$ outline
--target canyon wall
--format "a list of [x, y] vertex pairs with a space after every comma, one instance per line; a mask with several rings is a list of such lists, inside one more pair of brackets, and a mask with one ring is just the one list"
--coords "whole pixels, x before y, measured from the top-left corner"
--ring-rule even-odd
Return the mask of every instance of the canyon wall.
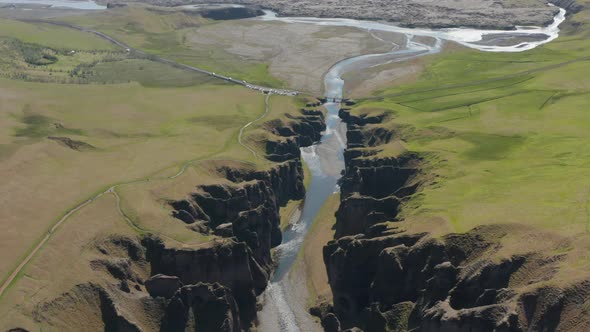
[[[257, 308], [256, 298], [265, 290], [274, 267], [270, 250], [282, 243], [280, 224], [280, 208], [292, 200], [302, 200], [305, 195], [300, 148], [311, 145], [321, 138], [321, 132], [325, 129], [324, 116], [321, 111], [302, 109], [299, 115], [287, 115], [283, 118], [268, 121], [261, 126], [270, 134], [266, 142], [266, 158], [275, 163], [266, 170], [256, 170], [221, 167], [217, 171], [229, 182], [212, 185], [200, 185], [184, 199], [170, 202], [174, 210], [173, 215], [196, 231], [223, 239], [220, 244], [200, 249], [168, 248], [159, 239], [147, 238], [143, 242], [148, 249], [147, 258], [151, 265], [151, 275], [176, 276], [184, 286], [171, 303], [180, 302], [179, 307], [185, 308], [195, 290], [194, 285], [205, 284], [207, 292], [212, 288], [219, 294], [215, 299], [224, 298], [225, 317], [234, 317], [233, 328], [249, 329], [255, 323]], [[198, 292], [203, 292], [205, 286], [201, 286]]]
[[559, 287], [548, 282], [554, 277], [564, 255], [551, 252], [517, 252], [508, 256], [498, 253], [503, 249], [502, 238], [530, 230], [514, 226], [500, 225], [481, 226], [465, 233], [434, 237], [427, 233], [412, 233], [396, 225], [403, 202], [428, 184], [424, 157], [407, 151], [395, 157], [384, 155], [385, 144], [397, 137], [386, 114], [370, 116], [355, 116], [343, 109], [340, 114], [348, 127], [348, 147], [346, 153], [346, 171], [341, 184], [341, 203], [337, 213], [336, 237], [322, 249], [334, 302], [321, 304], [311, 310], [312, 314], [319, 316], [326, 331], [455, 331], [582, 331], [590, 324], [586, 315], [582, 315], [584, 298], [590, 295], [590, 282], [583, 281]]
[[266, 159], [272, 162], [261, 168], [216, 166], [214, 171], [219, 180], [217, 184], [195, 185], [195, 189], [182, 198], [168, 201], [171, 213], [178, 223], [186, 224], [187, 232], [198, 232], [212, 240], [197, 246], [180, 246], [163, 238], [149, 234], [141, 238], [108, 237], [93, 250], [99, 258], [90, 262], [90, 266], [103, 281], [81, 284], [58, 298], [40, 304], [34, 315], [37, 322], [60, 329], [75, 325], [74, 318], [68, 312], [76, 311], [87, 317], [84, 330], [95, 330], [99, 325], [110, 331], [220, 331], [235, 332], [249, 330], [255, 325], [258, 307], [257, 298], [265, 289], [274, 268], [271, 250], [282, 242], [279, 210], [291, 200], [302, 200], [305, 195], [300, 147], [310, 145], [319, 140], [325, 127], [323, 112], [312, 109], [302, 109], [298, 114], [268, 121], [261, 126], [266, 136]]

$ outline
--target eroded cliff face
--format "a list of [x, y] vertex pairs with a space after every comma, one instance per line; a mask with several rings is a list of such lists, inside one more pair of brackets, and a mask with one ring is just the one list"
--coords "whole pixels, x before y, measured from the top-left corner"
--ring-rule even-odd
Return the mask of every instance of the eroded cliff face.
[[465, 234], [450, 234], [440, 239], [431, 238], [428, 234], [405, 234], [345, 237], [331, 243], [324, 248], [324, 256], [334, 297], [333, 312], [345, 327], [357, 326], [367, 331], [521, 331], [580, 331], [589, 324], [586, 317], [578, 315], [576, 324], [567, 318], [580, 314], [585, 301], [581, 299], [590, 294], [590, 282], [582, 282], [563, 288], [548, 285], [558, 267], [562, 256], [532, 253], [514, 255], [507, 258], [493, 258], [501, 249], [500, 240], [505, 234], [506, 230], [499, 226], [479, 227]]
[[[156, 238], [146, 238], [143, 242], [147, 249], [147, 259], [151, 265], [151, 273], [155, 275], [175, 276], [184, 285], [190, 285], [180, 288], [181, 292], [187, 288], [202, 283], [209, 285], [219, 283], [237, 304], [235, 314], [246, 327], [256, 318], [256, 296], [264, 290], [268, 279], [268, 272], [257, 263], [251, 250], [246, 243], [228, 240], [215, 246], [198, 249], [167, 248], [162, 241]], [[171, 303], [184, 299], [182, 303], [187, 302], [186, 295], [172, 301]]]
[[[242, 331], [241, 321], [238, 315], [238, 306], [232, 295], [232, 291], [218, 283], [210, 284], [199, 283], [199, 284], [184, 287], [171, 299], [164, 316], [161, 330], [170, 331], [213, 331], [236, 332]], [[200, 318], [206, 319], [195, 319], [195, 317]]]
[[590, 295], [590, 282], [578, 282], [565, 287], [552, 286], [549, 282], [555, 275], [564, 256], [553, 252], [536, 252], [518, 251], [507, 256], [501, 240], [508, 235], [516, 236], [528, 230], [510, 225], [481, 226], [463, 234], [450, 234], [436, 238], [427, 233], [412, 233], [396, 225], [401, 204], [427, 183], [423, 158], [415, 153], [403, 153], [396, 158], [381, 157], [383, 145], [395, 138], [395, 132], [380, 124], [388, 120], [385, 114], [368, 117], [356, 117], [343, 110], [340, 115], [347, 123], [349, 130], [346, 155], [347, 167], [341, 184], [342, 200], [337, 215], [335, 239], [324, 247], [323, 254], [334, 302], [320, 305], [312, 310], [313, 314], [320, 317], [325, 331], [339, 331], [347, 329], [375, 331], [582, 331], [590, 326], [589, 318], [580, 314], [583, 309], [584, 297]]
[[345, 110], [340, 110], [340, 116], [347, 124], [347, 148], [345, 155], [346, 170], [341, 182], [341, 204], [336, 214], [337, 220], [335, 238], [349, 235], [364, 234], [368, 233], [372, 227], [382, 222], [395, 220], [401, 203], [404, 198], [414, 193], [420, 183], [417, 176], [420, 171], [421, 158], [417, 154], [406, 153], [398, 157], [375, 157], [381, 151], [373, 149], [369, 150], [364, 148], [375, 148], [390, 142], [394, 136], [394, 132], [378, 125], [386, 118], [385, 114], [362, 117], [355, 117]]
[[[275, 139], [266, 140], [266, 149], [267, 159], [277, 162], [288, 160], [300, 157], [300, 148], [310, 146], [321, 139], [321, 134], [326, 128], [324, 116], [323, 112], [313, 109], [300, 109], [301, 116], [291, 116], [284, 119], [276, 119], [265, 123], [265, 128], [270, 132], [275, 135]], [[316, 104], [310, 104], [312, 107]]]
[[[229, 330], [249, 329], [255, 320], [257, 308], [256, 297], [262, 293], [267, 285], [274, 266], [270, 250], [283, 242], [280, 227], [280, 208], [292, 200], [304, 199], [303, 171], [299, 148], [313, 144], [321, 138], [321, 132], [325, 129], [324, 118], [322, 111], [302, 109], [299, 116], [289, 116], [264, 123], [263, 127], [273, 139], [269, 139], [266, 144], [267, 160], [277, 162], [265, 170], [240, 169], [223, 166], [216, 170], [227, 182], [213, 185], [200, 185], [184, 199], [169, 203], [174, 209], [173, 215], [196, 231], [225, 239], [220, 244], [200, 249], [168, 248], [158, 239], [148, 238], [144, 240], [151, 266], [151, 273], [177, 277], [183, 285], [205, 284], [197, 290], [202, 294], [206, 285], [209, 293], [218, 295], [208, 297], [222, 304], [215, 304], [224, 310], [218, 316], [227, 318]], [[170, 301], [176, 307], [167, 311], [167, 317], [173, 317], [176, 312], [197, 313], [191, 297], [195, 292], [194, 286], [183, 286]], [[182, 322], [191, 322], [187, 317]]]
[[[96, 258], [90, 262], [91, 269], [96, 272], [96, 279], [75, 287], [58, 298], [42, 303], [34, 314], [39, 323], [59, 330], [79, 325], [83, 330], [136, 331], [213, 331], [235, 332], [250, 330], [255, 324], [258, 306], [257, 298], [266, 288], [274, 266], [270, 250], [282, 243], [279, 209], [290, 201], [303, 199], [305, 192], [299, 148], [310, 145], [319, 140], [325, 127], [323, 113], [319, 111], [302, 109], [299, 115], [266, 122], [263, 126], [270, 140], [266, 143], [267, 159], [273, 162], [263, 169], [251, 167], [239, 168], [216, 164], [211, 171], [220, 178], [217, 184], [195, 185], [195, 189], [184, 197], [167, 202], [177, 222], [187, 224], [187, 232], [200, 232], [212, 240], [197, 246], [182, 246], [153, 235], [136, 238], [113, 236], [98, 241], [94, 249]], [[72, 316], [72, 312], [79, 312], [87, 323], [77, 325], [78, 316]]]
[[73, 325], [79, 331], [211, 331], [238, 332], [248, 328], [256, 313], [255, 291], [262, 281], [261, 268], [255, 266], [247, 245], [228, 240], [215, 246], [198, 249], [178, 249], [166, 247], [160, 239], [150, 236], [143, 239], [112, 236], [99, 241], [94, 250], [98, 258], [89, 263], [96, 274], [95, 280], [77, 285], [59, 297], [40, 304], [33, 313], [33, 318], [42, 326], [51, 330], [72, 330]]
[[223, 168], [219, 170], [229, 181], [230, 183], [198, 186], [186, 199], [171, 202], [171, 206], [175, 209], [173, 215], [200, 232], [207, 234], [211, 233], [223, 237], [236, 238], [238, 242], [243, 242], [248, 245], [258, 263], [269, 273], [272, 266], [270, 250], [281, 243], [280, 218], [279, 209], [290, 200], [298, 200], [304, 198], [303, 174], [302, 165], [300, 159], [293, 159], [274, 166], [266, 171], [253, 171], [249, 172], [237, 169]]

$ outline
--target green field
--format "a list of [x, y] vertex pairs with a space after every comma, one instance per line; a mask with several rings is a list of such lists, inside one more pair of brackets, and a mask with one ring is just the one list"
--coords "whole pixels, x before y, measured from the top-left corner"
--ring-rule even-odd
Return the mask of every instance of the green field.
[[[44, 40], [23, 37], [13, 33], [1, 37], [0, 52], [3, 56], [0, 68], [0, 97], [3, 106], [0, 115], [0, 170], [6, 179], [2, 184], [2, 212], [0, 216], [7, 230], [0, 241], [5, 248], [1, 259], [0, 272], [3, 282], [47, 232], [70, 210], [90, 199], [96, 199], [69, 217], [20, 273], [2, 298], [0, 311], [0, 328], [10, 328], [15, 324], [32, 327], [29, 314], [36, 302], [52, 298], [79, 283], [93, 280], [93, 272], [88, 265], [91, 255], [87, 245], [112, 233], [132, 235], [151, 232], [180, 245], [199, 245], [211, 238], [188, 230], [184, 224], [172, 218], [166, 200], [184, 198], [197, 184], [223, 181], [214, 171], [215, 165], [233, 163], [243, 167], [266, 167], [270, 164], [264, 159], [264, 144], [260, 141], [268, 132], [261, 127], [267, 118], [254, 123], [245, 130], [243, 140], [249, 147], [258, 151], [256, 156], [238, 143], [238, 134], [244, 125], [260, 117], [265, 111], [265, 96], [251, 90], [146, 59], [131, 57], [122, 50], [102, 49], [100, 45], [77, 48], [72, 54], [66, 49], [72, 45], [61, 43], [62, 28], [41, 24], [48, 34]], [[271, 97], [267, 119], [278, 119], [298, 111], [301, 102], [288, 97]], [[65, 277], [62, 271], [76, 271]], [[25, 30], [37, 25], [26, 23]]]
[[32, 43], [59, 49], [78, 50], [114, 50], [117, 48], [110, 43], [96, 36], [64, 27], [58, 27], [50, 24], [34, 23], [30, 23], [7, 19], [0, 19], [0, 36], [15, 38], [26, 43]]
[[[92, 255], [88, 245], [112, 233], [132, 235], [154, 233], [175, 244], [198, 246], [212, 238], [186, 229], [186, 225], [172, 218], [167, 200], [184, 198], [197, 184], [225, 182], [215, 170], [218, 165], [234, 164], [238, 167], [263, 168], [272, 164], [264, 159], [265, 141], [272, 135], [263, 126], [265, 122], [299, 114], [302, 100], [273, 96], [269, 101], [268, 114], [244, 130], [242, 140], [256, 155], [237, 142], [241, 128], [265, 113], [265, 95], [200, 74], [179, 69], [117, 48], [92, 34], [43, 23], [27, 23], [2, 19], [6, 31], [0, 32], [0, 97], [2, 104], [0, 115], [0, 169], [6, 180], [0, 186], [3, 192], [1, 217], [7, 230], [0, 240], [7, 250], [1, 255], [0, 274], [3, 283], [55, 224], [60, 226], [11, 283], [0, 304], [1, 328], [9, 328], [18, 325], [33, 327], [29, 314], [36, 303], [55, 297], [79, 283], [95, 280], [88, 263]], [[174, 59], [198, 55], [200, 51], [187, 49], [170, 37], [199, 24], [212, 24], [199, 18], [179, 13], [157, 13], [138, 7], [100, 16], [73, 17], [72, 21], [99, 25], [103, 30], [136, 47]], [[213, 63], [207, 50], [197, 62], [184, 62], [199, 65], [201, 60], [216, 70], [261, 83], [282, 84], [268, 75], [265, 64], [244, 62], [221, 53]], [[76, 271], [65, 277], [62, 271]], [[291, 202], [288, 207], [295, 207], [299, 202]]]
[[155, 10], [149, 7], [132, 6], [105, 12], [80, 16], [74, 16], [58, 19], [81, 26], [88, 27], [105, 33], [138, 49], [172, 60], [261, 85], [279, 87], [284, 84], [269, 74], [267, 64], [242, 58], [228, 53], [219, 48], [197, 48], [189, 46], [187, 39], [192, 33], [198, 33], [199, 27], [219, 23], [205, 19], [196, 14], [161, 9]]
[[[395, 156], [408, 151], [418, 152], [424, 159], [423, 165], [424, 187], [404, 205], [401, 213], [402, 227], [417, 231], [427, 231], [437, 236], [453, 232], [465, 232], [481, 225], [504, 224], [521, 229], [503, 240], [504, 255], [534, 249], [571, 251], [558, 278], [569, 279], [583, 276], [590, 265], [587, 255], [590, 227], [590, 179], [586, 176], [590, 170], [590, 150], [586, 147], [590, 137], [590, 123], [588, 115], [590, 108], [590, 46], [586, 12], [582, 12], [569, 19], [564, 28], [564, 35], [554, 42], [529, 52], [517, 53], [487, 53], [464, 49], [455, 50], [425, 59], [429, 64], [416, 82], [396, 86], [379, 92], [373, 97], [362, 100], [351, 112], [355, 114], [386, 114], [388, 119], [381, 125], [397, 132], [397, 139], [386, 145], [377, 147], [379, 157]], [[532, 236], [540, 231], [548, 241], [523, 241], [523, 236]], [[563, 243], [570, 243], [564, 250]]]

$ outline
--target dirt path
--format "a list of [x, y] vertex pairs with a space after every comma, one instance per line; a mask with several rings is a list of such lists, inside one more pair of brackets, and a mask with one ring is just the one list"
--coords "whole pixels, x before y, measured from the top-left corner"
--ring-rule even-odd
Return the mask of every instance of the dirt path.
[[56, 222], [37, 245], [21, 262], [17, 267], [11, 274], [4, 282], [0, 288], [0, 297], [1, 297], [14, 280], [23, 269], [30, 261], [35, 255], [45, 244], [62, 224], [67, 220], [75, 213], [110, 191], [114, 187], [111, 187], [105, 191], [98, 194], [77, 206], [67, 212], [61, 219]]
[[248, 150], [253, 154], [255, 158], [260, 158], [256, 152], [256, 151], [251, 148], [244, 143], [243, 144], [242, 138], [244, 130], [251, 125], [256, 122], [264, 118], [268, 114], [269, 110], [269, 103], [270, 95], [272, 94], [267, 94], [265, 100], [265, 112], [258, 118], [248, 123], [241, 128], [238, 137], [238, 143], [242, 146]]

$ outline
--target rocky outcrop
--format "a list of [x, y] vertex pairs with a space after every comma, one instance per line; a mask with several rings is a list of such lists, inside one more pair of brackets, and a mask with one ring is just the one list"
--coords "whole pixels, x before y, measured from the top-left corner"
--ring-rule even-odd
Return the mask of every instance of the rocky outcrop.
[[277, 119], [266, 122], [264, 126], [267, 130], [279, 138], [266, 141], [266, 151], [267, 159], [278, 162], [289, 160], [300, 157], [300, 148], [310, 146], [321, 139], [321, 134], [326, 128], [324, 116], [323, 112], [313, 109], [300, 109], [300, 116], [287, 116], [286, 119]]
[[[229, 241], [224, 245], [192, 250], [166, 248], [160, 239], [149, 236], [142, 240], [119, 237], [109, 238], [96, 244], [97, 252], [106, 258], [94, 260], [91, 266], [103, 279], [98, 278], [96, 282], [78, 285], [54, 300], [40, 304], [33, 314], [35, 320], [56, 330], [72, 330], [73, 325], [78, 330], [133, 331], [219, 331], [238, 332], [248, 329], [255, 315], [256, 304], [253, 289], [257, 289], [251, 256], [246, 245]], [[95, 269], [96, 262], [109, 260], [126, 262], [124, 273]], [[139, 274], [153, 275], [145, 281], [145, 290], [135, 281]], [[129, 286], [127, 290], [121, 289], [120, 283], [125, 283]], [[238, 294], [243, 310], [233, 294]], [[226, 286], [214, 280], [220, 280]]]
[[149, 294], [153, 297], [158, 297], [171, 298], [183, 285], [179, 278], [176, 276], [169, 276], [161, 274], [156, 274], [148, 279], [145, 283], [145, 287]]
[[584, 7], [579, 1], [573, 0], [553, 0], [550, 2], [559, 7], [566, 9], [568, 15], [572, 15], [581, 11]]
[[208, 331], [231, 332], [241, 332], [242, 329], [237, 305], [230, 290], [217, 283], [213, 284], [200, 284], [184, 287], [171, 299], [162, 322], [162, 331]]
[[73, 140], [67, 137], [48, 136], [47, 138], [50, 140], [56, 141], [57, 142], [64, 146], [76, 151], [91, 150], [95, 149], [95, 147], [85, 142]]
[[184, 285], [195, 285], [201, 283], [213, 284], [218, 283], [229, 290], [236, 302], [239, 309], [239, 316], [244, 326], [249, 326], [256, 316], [256, 296], [264, 290], [268, 281], [268, 273], [255, 259], [249, 246], [245, 243], [232, 240], [226, 240], [216, 245], [198, 249], [170, 248], [165, 246], [161, 240], [153, 237], [147, 237], [143, 242], [147, 248], [147, 258], [151, 265], [151, 274], [161, 274], [178, 277]]
[[224, 167], [220, 168], [219, 172], [231, 182], [225, 184], [207, 185], [198, 186], [188, 198], [170, 203], [175, 210], [172, 215], [190, 225], [198, 224], [205, 233], [212, 232], [221, 236], [234, 237], [239, 241], [246, 243], [257, 261], [269, 273], [272, 266], [270, 250], [281, 243], [280, 219], [279, 210], [290, 200], [298, 200], [303, 198], [305, 194], [302, 165], [299, 159], [295, 159], [278, 164], [265, 171], [248, 171]]
[[393, 196], [379, 199], [373, 197], [361, 196], [356, 195], [345, 198], [341, 203], [336, 213], [337, 222], [335, 226], [336, 230], [335, 237], [339, 238], [343, 236], [358, 234], [367, 233], [372, 226], [385, 221], [394, 220], [397, 214], [400, 203], [399, 199]]
[[[450, 234], [440, 239], [434, 239], [425, 234], [399, 234], [387, 236], [371, 237], [362, 236], [346, 237], [330, 242], [324, 249], [324, 257], [333, 294], [334, 312], [344, 326], [356, 326], [369, 331], [395, 331], [408, 329], [422, 331], [554, 331], [558, 325], [568, 323], [562, 319], [563, 307], [567, 304], [574, 307], [573, 301], [567, 301], [563, 290], [546, 286], [546, 282], [551, 279], [560, 260], [560, 256], [546, 257], [540, 254], [517, 255], [499, 260], [486, 259], [500, 249], [499, 240], [502, 236], [502, 231], [491, 226], [477, 228], [465, 234]], [[588, 294], [590, 285], [579, 285], [577, 292]]]
[[[131, 319], [128, 316], [116, 302], [111, 293], [101, 286], [93, 283], [76, 285], [72, 290], [51, 301], [41, 304], [33, 313], [33, 318], [38, 322], [42, 322], [52, 327], [57, 330], [67, 329], [76, 326], [81, 330], [89, 330], [97, 327], [96, 324], [103, 325], [105, 331], [120, 331], [139, 332], [143, 330]], [[84, 320], [79, 320], [79, 315], [71, 315], [72, 312], [86, 315]]]
[[341, 180], [341, 204], [336, 214], [337, 220], [335, 238], [349, 235], [366, 234], [372, 226], [385, 221], [395, 221], [402, 200], [416, 191], [420, 183], [416, 178], [420, 170], [421, 157], [414, 153], [405, 153], [396, 158], [376, 158], [371, 156], [375, 155], [380, 151], [366, 148], [375, 148], [388, 143], [394, 138], [394, 131], [380, 125], [388, 117], [384, 114], [357, 116], [352, 115], [345, 109], [340, 111], [340, 117], [347, 123], [347, 149], [345, 153], [346, 170]]
[[385, 259], [379, 255], [386, 248], [404, 245], [411, 246], [419, 240], [421, 236], [391, 236], [372, 239], [359, 235], [354, 237], [344, 237], [338, 240], [332, 241], [323, 248], [324, 261], [326, 265], [328, 277], [333, 294], [334, 310], [339, 317], [346, 317], [357, 316], [366, 307], [370, 304], [370, 295], [371, 285], [375, 281], [377, 273], [380, 268], [379, 264]]

